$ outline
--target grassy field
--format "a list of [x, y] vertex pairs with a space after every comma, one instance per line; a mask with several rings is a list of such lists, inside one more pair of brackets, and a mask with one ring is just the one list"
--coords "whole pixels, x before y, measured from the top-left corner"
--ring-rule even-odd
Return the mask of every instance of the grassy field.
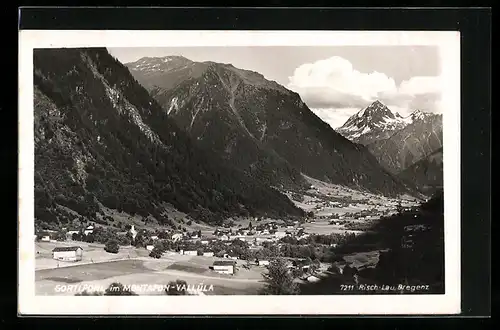
[[[129, 259], [144, 257], [148, 257], [149, 253], [146, 249], [137, 249], [131, 246], [127, 247], [122, 246], [117, 254], [109, 253], [104, 250], [104, 244], [67, 241], [65, 242], [35, 242], [35, 268], [36, 270], [66, 267], [78, 264], [96, 263], [106, 261]], [[52, 250], [56, 247], [63, 247], [65, 246], [80, 246], [83, 250], [83, 256], [82, 261], [76, 262], [69, 262], [59, 261], [52, 259]]]

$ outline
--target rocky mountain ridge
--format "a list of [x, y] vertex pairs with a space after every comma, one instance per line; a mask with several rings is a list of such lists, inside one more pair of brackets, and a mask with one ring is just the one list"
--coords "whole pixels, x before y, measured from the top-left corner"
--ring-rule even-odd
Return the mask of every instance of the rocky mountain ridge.
[[183, 67], [181, 75], [177, 69], [155, 70], [154, 79], [147, 78], [136, 66], [153, 67], [161, 59], [153, 59], [147, 65], [142, 61], [127, 64], [135, 78], [144, 86], [163, 108], [164, 114], [171, 118], [203, 148], [219, 155], [230, 165], [245, 172], [257, 180], [272, 185], [303, 185], [301, 173], [325, 181], [391, 195], [407, 191], [407, 187], [381, 167], [364, 146], [351, 142], [333, 130], [310, 110], [302, 101], [299, 95], [274, 82], [265, 79], [261, 74], [236, 68], [232, 65], [210, 62], [189, 62], [188, 69]]

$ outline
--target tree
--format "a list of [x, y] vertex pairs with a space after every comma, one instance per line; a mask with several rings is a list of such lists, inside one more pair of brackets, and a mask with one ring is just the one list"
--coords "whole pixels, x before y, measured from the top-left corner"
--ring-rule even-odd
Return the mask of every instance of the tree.
[[58, 241], [66, 241], [66, 232], [61, 230], [57, 232], [56, 235], [55, 239]]
[[169, 282], [165, 291], [167, 295], [186, 295], [187, 293], [187, 282], [183, 280], [177, 280], [175, 281], [171, 281]]
[[84, 241], [88, 243], [93, 243], [95, 242], [95, 238], [94, 234], [90, 233], [89, 234], [85, 236], [84, 234]]
[[310, 273], [314, 273], [319, 269], [320, 265], [320, 263], [318, 259], [316, 259], [310, 264], [309, 271]]
[[129, 243], [128, 245], [132, 244], [130, 243], [133, 242], [133, 236], [131, 232], [130, 231], [126, 231], [128, 232], [125, 235], [125, 236], [127, 239]]
[[161, 249], [159, 249], [155, 247], [150, 253], [149, 255], [150, 257], [158, 259], [161, 258], [163, 253], [162, 253]]
[[145, 245], [145, 238], [142, 232], [138, 232], [136, 236], [133, 243], [135, 247], [144, 247]]
[[287, 267], [286, 260], [278, 257], [270, 262], [268, 269], [268, 273], [263, 275], [266, 285], [261, 293], [268, 295], [293, 295], [299, 293], [299, 289], [298, 285], [294, 282], [294, 278], [290, 272]]
[[115, 239], [109, 239], [106, 243], [104, 249], [106, 252], [111, 253], [118, 253], [119, 249], [119, 242]]

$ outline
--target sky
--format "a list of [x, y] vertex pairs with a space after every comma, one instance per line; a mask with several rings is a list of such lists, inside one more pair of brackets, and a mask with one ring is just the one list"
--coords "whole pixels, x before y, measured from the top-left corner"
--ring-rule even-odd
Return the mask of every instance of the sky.
[[442, 112], [440, 106], [441, 87], [439, 81], [440, 71], [440, 59], [437, 46], [330, 46], [326, 47], [296, 46], [279, 47], [265, 46], [253, 46], [251, 47], [176, 47], [154, 48], [108, 48], [109, 52], [123, 63], [133, 62], [143, 57], [160, 57], [170, 55], [180, 55], [194, 61], [211, 61], [223, 63], [230, 63], [239, 68], [256, 71], [286, 87], [298, 93], [311, 110], [334, 128], [340, 127], [348, 118], [377, 99], [385, 104], [393, 111], [405, 116], [417, 109], [427, 112]]

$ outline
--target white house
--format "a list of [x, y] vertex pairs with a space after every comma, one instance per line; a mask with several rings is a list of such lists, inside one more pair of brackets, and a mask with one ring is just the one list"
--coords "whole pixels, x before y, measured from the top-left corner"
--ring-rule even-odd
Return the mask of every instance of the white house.
[[213, 257], [214, 256], [214, 252], [205, 252], [204, 251], [203, 256], [208, 257]]
[[215, 261], [213, 264], [213, 270], [219, 273], [226, 274], [231, 274], [231, 275], [235, 273], [235, 264], [237, 264], [233, 261], [230, 261], [224, 260], [222, 261]]
[[172, 239], [174, 242], [182, 239], [183, 235], [182, 233], [176, 233], [172, 235]]
[[210, 242], [207, 240], [203, 240], [202, 239], [201, 244], [206, 245]]
[[267, 260], [258, 260], [258, 265], [261, 266], [265, 266], [269, 265], [269, 261]]
[[158, 238], [158, 236], [154, 235], [150, 237], [152, 240], [157, 240]]
[[50, 237], [49, 235], [45, 235], [41, 237], [41, 241], [48, 242], [50, 242]]
[[310, 282], [318, 282], [320, 279], [318, 277], [314, 276], [310, 275], [312, 276], [307, 277], [307, 281]]
[[82, 260], [83, 250], [81, 247], [77, 246], [72, 246], [70, 247], [57, 247], [52, 250], [53, 258], [53, 259], [65, 261], [78, 261]]
[[222, 235], [221, 237], [220, 235], [220, 240], [225, 241], [229, 240], [229, 239], [228, 235]]
[[154, 245], [146, 245], [146, 249], [149, 251], [152, 251], [154, 249]]
[[195, 250], [190, 250], [186, 251], [183, 251], [183, 254], [186, 255], [196, 256], [197, 255], [197, 251]]
[[286, 236], [286, 232], [284, 232], [278, 231], [280, 232], [275, 232], [275, 237], [278, 238], [282, 238]]

